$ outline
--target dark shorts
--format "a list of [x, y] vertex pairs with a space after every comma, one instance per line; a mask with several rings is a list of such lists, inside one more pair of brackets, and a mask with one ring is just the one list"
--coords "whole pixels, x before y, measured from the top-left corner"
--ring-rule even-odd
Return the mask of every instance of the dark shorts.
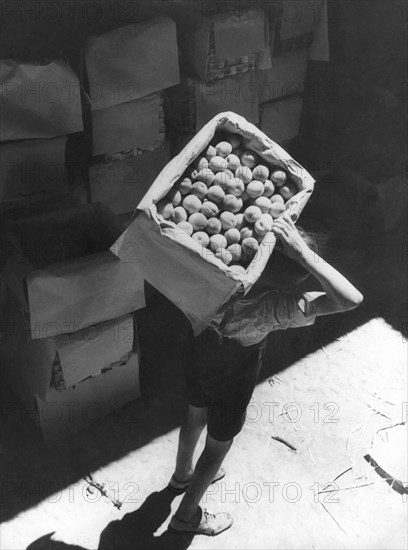
[[207, 424], [208, 434], [213, 438], [219, 441], [229, 441], [240, 432], [245, 421], [247, 407], [251, 398], [256, 384], [266, 345], [266, 340], [252, 346], [244, 347], [234, 340], [224, 339], [221, 344], [218, 336], [212, 329], [208, 329], [192, 341], [190, 360], [186, 362], [186, 374], [188, 398], [191, 405], [197, 407], [207, 407]]

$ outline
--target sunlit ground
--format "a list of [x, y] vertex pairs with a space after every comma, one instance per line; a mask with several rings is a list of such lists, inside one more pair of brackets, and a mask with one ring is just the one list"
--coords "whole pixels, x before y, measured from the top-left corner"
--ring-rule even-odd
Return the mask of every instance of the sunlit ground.
[[[207, 492], [204, 505], [211, 511], [228, 511], [234, 517], [234, 526], [215, 539], [197, 535], [192, 541], [166, 533], [166, 526], [181, 497], [172, 498], [164, 489], [173, 471], [178, 431], [173, 430], [92, 473], [99, 484], [105, 483], [106, 497], [97, 490], [89, 493], [85, 480], [61, 489], [58, 485], [50, 496], [1, 525], [1, 547], [8, 550], [68, 548], [104, 549], [199, 548], [308, 549], [312, 548], [401, 549], [407, 547], [407, 495], [401, 495], [384, 480], [363, 457], [386, 443], [392, 426], [407, 422], [407, 344], [402, 335], [380, 318], [372, 320], [298, 361], [282, 372], [257, 386], [244, 429], [236, 439], [226, 461], [227, 477]], [[406, 448], [400, 447], [400, 462], [406, 464]], [[110, 499], [124, 501], [119, 511]], [[396, 464], [394, 446], [392, 462]]]

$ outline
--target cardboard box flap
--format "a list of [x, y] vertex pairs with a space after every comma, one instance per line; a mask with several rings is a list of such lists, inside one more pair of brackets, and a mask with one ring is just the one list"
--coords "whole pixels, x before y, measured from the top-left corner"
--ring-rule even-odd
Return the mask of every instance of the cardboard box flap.
[[91, 375], [99, 374], [102, 370], [123, 357], [132, 350], [134, 330], [132, 315], [125, 315], [120, 318], [86, 328], [78, 332], [63, 334], [51, 340], [58, 354], [66, 388], [70, 387], [80, 382]]
[[[205, 324], [212, 320], [219, 308], [219, 304], [228, 300], [242, 284], [242, 276], [232, 271], [209, 251], [206, 255], [207, 262], [202, 261], [203, 248], [178, 228], [167, 223], [160, 226], [150, 217], [142, 211], [128, 229], [122, 239], [119, 253], [124, 260], [128, 246], [136, 248], [137, 259], [141, 266], [147, 280], [158, 290], [166, 294], [173, 303], [183, 311], [192, 324], [194, 331], [198, 333], [205, 329]], [[177, 285], [173, 286], [168, 285], [168, 280], [177, 281]], [[234, 276], [226, 276], [227, 271], [231, 271]]]
[[0, 60], [0, 90], [2, 107], [1, 112], [2, 122], [0, 132], [0, 141], [9, 141], [39, 138], [50, 138], [82, 131], [83, 127], [79, 78], [64, 61], [57, 61], [42, 65], [17, 62], [11, 59]]
[[144, 279], [134, 255], [128, 246], [125, 261], [119, 262], [111, 252], [92, 255], [72, 261], [58, 263], [43, 269], [34, 271], [27, 277], [27, 282], [32, 338], [40, 338], [57, 336], [66, 332], [78, 331], [86, 327], [112, 319], [145, 307], [144, 292]]
[[253, 125], [235, 113], [227, 112], [218, 115], [206, 124], [186, 146], [160, 173], [138, 206], [141, 212], [111, 248], [118, 257], [125, 261], [129, 248], [136, 248], [136, 254], [146, 279], [178, 306], [190, 320], [196, 334], [202, 331], [207, 323], [211, 321], [221, 306], [238, 290], [244, 288], [246, 293], [260, 276], [272, 251], [276, 241], [273, 234], [266, 235], [261, 245], [261, 251], [249, 267], [246, 275], [238, 275], [222, 262], [219, 263], [211, 252], [203, 248], [171, 222], [163, 220], [157, 213], [156, 204], [182, 175], [191, 163], [209, 143], [217, 130], [221, 129], [242, 135], [245, 146], [250, 147], [268, 162], [285, 168], [290, 174], [299, 191], [292, 202], [288, 201], [286, 209], [296, 219], [313, 190], [314, 180], [290, 155]]
[[90, 95], [92, 103], [92, 110], [100, 109], [135, 100], [150, 94], [174, 85], [180, 82], [176, 30], [176, 26], [173, 20], [165, 16], [156, 18], [144, 23], [130, 25], [116, 29], [100, 36], [89, 37], [86, 44], [85, 53], [85, 60], [90, 88]]
[[230, 17], [226, 18], [220, 14], [214, 17], [214, 25], [215, 53], [217, 60], [223, 60], [234, 59], [246, 56], [264, 50], [265, 46], [264, 37], [264, 19], [257, 9], [252, 18], [248, 16], [244, 17]]
[[160, 94], [156, 93], [137, 100], [94, 111], [92, 115], [92, 126], [93, 138], [92, 143], [93, 155], [111, 154], [132, 149], [149, 149], [159, 140], [159, 126]]

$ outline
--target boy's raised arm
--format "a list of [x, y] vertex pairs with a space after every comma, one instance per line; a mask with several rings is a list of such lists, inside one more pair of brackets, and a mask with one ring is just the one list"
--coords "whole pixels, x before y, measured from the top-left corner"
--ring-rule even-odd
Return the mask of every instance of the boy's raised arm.
[[315, 301], [316, 315], [324, 315], [353, 309], [362, 303], [363, 297], [361, 293], [342, 275], [334, 268], [309, 248], [299, 233], [295, 225], [288, 214], [274, 221], [273, 231], [277, 235], [286, 251], [293, 257], [313, 275], [318, 279], [325, 293], [318, 296]]

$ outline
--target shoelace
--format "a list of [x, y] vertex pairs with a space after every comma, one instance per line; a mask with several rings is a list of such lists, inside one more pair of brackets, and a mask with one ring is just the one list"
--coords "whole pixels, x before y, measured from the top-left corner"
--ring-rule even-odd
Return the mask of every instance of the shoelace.
[[216, 519], [216, 515], [208, 512], [205, 508], [203, 511], [203, 514], [206, 521]]

